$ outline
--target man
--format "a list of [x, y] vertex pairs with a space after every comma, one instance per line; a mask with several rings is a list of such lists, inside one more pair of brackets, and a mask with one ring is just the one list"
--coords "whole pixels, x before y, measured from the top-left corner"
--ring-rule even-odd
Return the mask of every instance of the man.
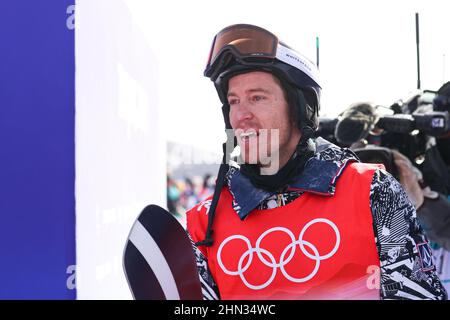
[[[450, 129], [446, 133], [438, 137], [437, 138], [437, 147], [441, 160], [438, 162], [437, 158], [431, 166], [440, 173], [440, 177], [436, 177], [436, 179], [432, 181], [436, 184], [435, 190], [447, 195], [448, 195], [450, 201]], [[450, 113], [450, 81], [445, 83], [438, 89], [437, 94], [433, 102], [435, 111], [445, 112]]]
[[[437, 147], [442, 160], [441, 164], [437, 161], [434, 162], [434, 166], [437, 166], [438, 171], [442, 172], [438, 186], [440, 186], [442, 191], [446, 194], [448, 202], [450, 199], [450, 130], [447, 133], [437, 138]], [[448, 292], [450, 285], [450, 240], [445, 243], [435, 241], [433, 248], [433, 254], [436, 262], [437, 272]], [[443, 232], [440, 234], [446, 236], [445, 239], [448, 239], [450, 222], [448, 218], [450, 211], [442, 212], [442, 200], [438, 199], [441, 201], [433, 203], [440, 205], [437, 209], [430, 206], [429, 211], [430, 213], [428, 221], [425, 221], [431, 230], [433, 222], [442, 221], [442, 217], [446, 217], [446, 224], [440, 222], [439, 226]], [[435, 110], [443, 112], [450, 112], [450, 81], [443, 84], [439, 89], [433, 102]], [[433, 241], [431, 234], [429, 238]], [[436, 178], [436, 183], [439, 181]], [[448, 171], [445, 173], [445, 169]]]
[[228, 134], [229, 144], [236, 140], [240, 148], [242, 164], [238, 166], [228, 160], [230, 150], [224, 143], [224, 162], [220, 167], [214, 196], [200, 203], [187, 213], [187, 229], [193, 243], [205, 299], [380, 299], [446, 299], [446, 293], [435, 273], [429, 246], [416, 220], [414, 207], [397, 181], [376, 165], [362, 164], [350, 150], [341, 149], [321, 138], [311, 139], [317, 128], [321, 89], [316, 67], [308, 60], [281, 42], [270, 32], [252, 25], [233, 25], [222, 30], [215, 36], [205, 73], [214, 83], [221, 101], [226, 128], [232, 130], [234, 137]]

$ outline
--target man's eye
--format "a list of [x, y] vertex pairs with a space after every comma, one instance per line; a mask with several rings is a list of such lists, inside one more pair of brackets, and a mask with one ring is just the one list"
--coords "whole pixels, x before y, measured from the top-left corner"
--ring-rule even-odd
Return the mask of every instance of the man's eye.
[[265, 97], [263, 96], [254, 96], [253, 95], [252, 100], [257, 102], [265, 99]]
[[229, 105], [233, 105], [238, 103], [239, 102], [238, 99], [230, 99], [229, 101]]

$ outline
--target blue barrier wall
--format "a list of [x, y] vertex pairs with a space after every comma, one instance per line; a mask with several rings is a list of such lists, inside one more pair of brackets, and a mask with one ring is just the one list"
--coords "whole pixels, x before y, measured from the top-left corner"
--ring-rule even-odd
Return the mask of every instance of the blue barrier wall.
[[70, 266], [75, 265], [75, 203], [74, 184], [75, 180], [74, 145], [74, 30], [66, 26], [69, 16], [66, 9], [76, 0], [1, 0], [0, 5], [0, 292], [0, 299], [76, 299], [76, 290], [67, 285], [73, 272]]

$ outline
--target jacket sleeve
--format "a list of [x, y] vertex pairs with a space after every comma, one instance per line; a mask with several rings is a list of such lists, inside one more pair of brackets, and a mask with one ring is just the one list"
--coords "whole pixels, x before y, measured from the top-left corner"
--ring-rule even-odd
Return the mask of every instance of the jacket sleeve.
[[376, 244], [380, 259], [380, 299], [428, 299], [443, 300], [447, 299], [447, 294], [436, 273], [436, 268], [433, 261], [431, 249], [428, 240], [416, 218], [416, 211], [399, 182], [388, 173], [383, 170], [376, 170], [372, 180], [370, 195], [370, 202], [373, 219], [373, 226]]
[[218, 287], [209, 269], [207, 259], [194, 243], [188, 231], [186, 231], [190, 239], [195, 256], [197, 267], [198, 272], [201, 284], [203, 297], [204, 300], [219, 300], [220, 298]]

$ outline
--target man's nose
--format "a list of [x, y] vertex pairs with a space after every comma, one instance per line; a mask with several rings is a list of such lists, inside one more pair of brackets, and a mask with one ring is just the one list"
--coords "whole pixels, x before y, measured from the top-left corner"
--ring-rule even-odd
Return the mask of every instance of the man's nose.
[[235, 119], [238, 123], [242, 121], [251, 119], [253, 118], [253, 114], [248, 104], [248, 103], [243, 102], [245, 103], [241, 103], [235, 110], [232, 111], [235, 111], [234, 116], [235, 114]]

